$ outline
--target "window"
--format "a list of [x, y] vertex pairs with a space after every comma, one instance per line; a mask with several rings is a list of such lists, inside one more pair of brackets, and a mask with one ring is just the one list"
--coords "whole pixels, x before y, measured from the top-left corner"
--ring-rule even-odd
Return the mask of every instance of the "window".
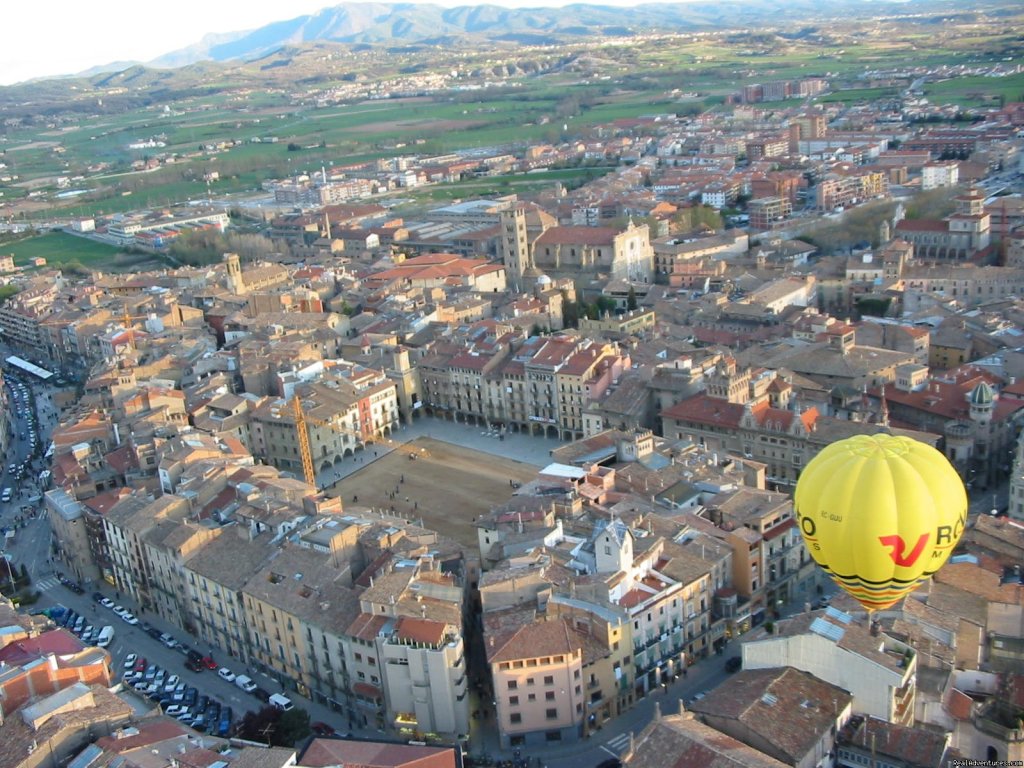
[[547, 676], [544, 676], [544, 685], [549, 686], [554, 684], [554, 681], [553, 676], [549, 675], [545, 675]]
[[547, 691], [545, 694], [545, 699], [548, 701], [553, 701], [555, 698], [555, 693], [552, 691]]
[[520, 713], [510, 713], [510, 722], [513, 724], [520, 724], [522, 721]]
[[508, 690], [516, 690], [518, 687], [517, 681], [513, 680], [509, 680], [507, 684]]
[[530, 677], [532, 678], [527, 678], [526, 682], [528, 686], [533, 686], [535, 682], [534, 678]]
[[558, 715], [557, 708], [547, 708], [546, 711], [546, 718], [550, 720], [551, 719], [557, 719]]
[[513, 706], [515, 706], [519, 704], [519, 698], [516, 694], [516, 696], [510, 696], [509, 699], [509, 704]]

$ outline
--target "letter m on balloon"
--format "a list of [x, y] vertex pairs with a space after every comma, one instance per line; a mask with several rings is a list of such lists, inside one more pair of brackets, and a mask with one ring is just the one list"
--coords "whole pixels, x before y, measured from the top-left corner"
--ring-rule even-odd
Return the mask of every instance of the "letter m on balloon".
[[913, 565], [918, 559], [924, 550], [928, 537], [928, 533], [924, 533], [919, 538], [913, 548], [907, 553], [906, 543], [900, 535], [892, 535], [879, 537], [879, 540], [882, 545], [890, 548], [890, 556], [896, 565], [903, 567], [908, 567]]

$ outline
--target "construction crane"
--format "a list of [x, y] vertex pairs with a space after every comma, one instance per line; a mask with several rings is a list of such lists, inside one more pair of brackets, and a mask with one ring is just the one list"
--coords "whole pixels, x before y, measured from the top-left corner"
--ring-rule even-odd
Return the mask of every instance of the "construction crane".
[[[354, 437], [358, 441], [363, 442], [366, 438], [365, 434], [347, 428], [335, 422], [318, 419], [307, 414], [303, 410], [301, 398], [297, 395], [293, 395], [291, 403], [304, 478], [307, 484], [317, 489], [316, 474], [309, 437], [308, 424], [332, 429], [337, 432]], [[425, 449], [416, 449], [390, 439], [383, 439], [383, 443], [393, 450], [407, 454], [411, 460], [419, 456], [427, 457], [428, 453]]]

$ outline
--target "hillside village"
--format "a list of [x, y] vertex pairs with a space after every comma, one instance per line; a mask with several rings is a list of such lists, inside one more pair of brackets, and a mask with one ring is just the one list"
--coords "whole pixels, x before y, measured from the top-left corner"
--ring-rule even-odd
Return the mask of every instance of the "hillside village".
[[[610, 124], [601, 139], [484, 157], [448, 156], [330, 168], [309, 177], [267, 181], [276, 206], [265, 227], [281, 258], [257, 262], [229, 252], [213, 265], [80, 277], [46, 268], [6, 275], [19, 292], [0, 307], [0, 336], [15, 352], [48, 368], [79, 373], [77, 387], [60, 393], [43, 499], [61, 568], [79, 583], [107, 583], [150, 613], [358, 725], [413, 739], [455, 741], [480, 728], [480, 701], [504, 749], [537, 749], [584, 740], [706, 659], [741, 651], [742, 669], [677, 715], [660, 715], [632, 740], [624, 764], [655, 767], [690, 748], [744, 765], [865, 765], [879, 753], [899, 765], [951, 765], [957, 757], [1024, 760], [1024, 581], [1024, 444], [1019, 440], [1024, 412], [1024, 202], [987, 191], [992, 178], [1021, 168], [1022, 104], [1009, 104], [964, 127], [920, 128], [910, 118], [934, 112], [927, 104], [768, 111], [762, 102], [820, 87], [803, 81], [752, 89], [726, 118], [659, 116]], [[790, 495], [802, 469], [826, 445], [849, 436], [884, 432], [910, 436], [943, 450], [976, 499], [1009, 485], [1005, 515], [975, 515], [954, 557], [929, 585], [873, 619], [845, 596], [824, 600], [829, 585], [798, 534]], [[400, 449], [402, 428], [429, 421], [465, 424], [498, 437], [527, 435], [549, 447], [550, 462], [491, 508], [452, 508], [449, 515], [472, 520], [477, 541], [460, 541], [436, 530], [411, 507], [371, 507], [332, 483], [338, 470]], [[580, 157], [615, 161], [618, 170], [577, 190], [460, 201], [402, 219], [368, 194], [508, 168], [542, 168]], [[867, 244], [829, 255], [790, 231], [800, 222], [937, 186], [953, 188], [953, 212], [940, 219], [885, 218]], [[194, 206], [68, 223], [79, 234], [159, 250], [191, 228], [231, 228], [223, 211]], [[43, 645], [8, 662], [0, 681], [4, 718], [29, 700], [14, 695], [46, 653]], [[79, 684], [110, 685], [109, 658], [82, 645], [63, 654], [92, 670]], [[748, 215], [708, 229], [704, 216], [744, 200]], [[28, 639], [62, 631], [10, 616]], [[95, 687], [90, 695], [107, 719], [119, 706]]]

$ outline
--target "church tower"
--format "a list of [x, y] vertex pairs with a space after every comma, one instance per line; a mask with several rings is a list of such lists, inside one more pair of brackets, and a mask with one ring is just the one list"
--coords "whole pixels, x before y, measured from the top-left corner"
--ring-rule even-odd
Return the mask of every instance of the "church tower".
[[226, 269], [226, 288], [234, 295], [241, 295], [244, 291], [244, 284], [241, 271], [239, 255], [235, 253], [225, 253], [223, 259]]
[[526, 220], [526, 211], [520, 206], [516, 205], [512, 209], [500, 212], [501, 240], [501, 254], [506, 270], [506, 277], [515, 292], [523, 291], [523, 274], [534, 265], [527, 233]]

